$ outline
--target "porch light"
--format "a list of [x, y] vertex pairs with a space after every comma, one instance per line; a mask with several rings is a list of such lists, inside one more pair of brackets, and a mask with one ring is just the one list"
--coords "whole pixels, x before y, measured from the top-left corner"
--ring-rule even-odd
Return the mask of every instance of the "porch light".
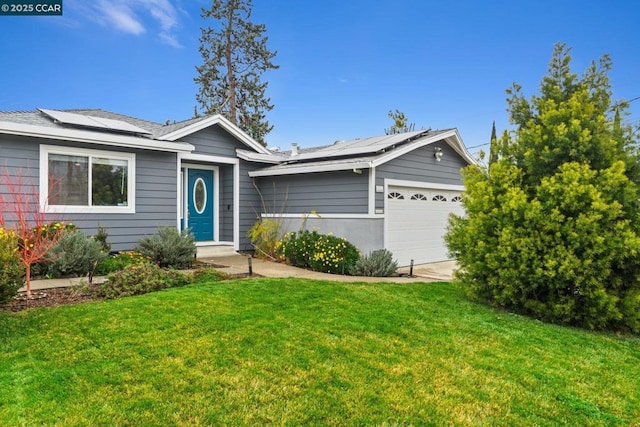
[[441, 148], [439, 147], [435, 147], [434, 151], [434, 156], [436, 160], [436, 161], [440, 162], [444, 154]]

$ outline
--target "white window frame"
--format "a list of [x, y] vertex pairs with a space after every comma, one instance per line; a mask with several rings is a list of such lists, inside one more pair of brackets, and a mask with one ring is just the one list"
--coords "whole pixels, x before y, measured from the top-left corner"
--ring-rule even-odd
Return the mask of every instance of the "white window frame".
[[[136, 179], [135, 154], [118, 152], [56, 146], [46, 145], [40, 145], [39, 185], [40, 191], [40, 205], [42, 212], [48, 213], [135, 213], [135, 206], [136, 192], [135, 183]], [[128, 195], [127, 206], [86, 206], [48, 205], [49, 190], [48, 186], [49, 182], [48, 178], [49, 174], [48, 166], [49, 154], [58, 154], [65, 155], [84, 156], [88, 157], [91, 165], [91, 158], [96, 157], [127, 161], [127, 193]], [[88, 184], [90, 190], [92, 186], [90, 170]]]

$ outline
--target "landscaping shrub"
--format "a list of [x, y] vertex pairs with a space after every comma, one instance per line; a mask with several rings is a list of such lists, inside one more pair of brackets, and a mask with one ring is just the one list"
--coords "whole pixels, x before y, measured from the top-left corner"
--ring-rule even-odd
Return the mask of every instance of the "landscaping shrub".
[[592, 64], [581, 78], [571, 72], [569, 50], [563, 45], [558, 45], [540, 88], [540, 93], [527, 100], [517, 84], [510, 90], [509, 107], [511, 122], [518, 127], [494, 141], [495, 155], [488, 169], [475, 164], [463, 169], [465, 192], [463, 200], [466, 216], [452, 218], [446, 239], [451, 253], [461, 265], [455, 276], [473, 297], [507, 309], [530, 315], [542, 320], [596, 329], [605, 328], [640, 331], [640, 230], [639, 224], [640, 172], [637, 151], [637, 139], [632, 128], [623, 124], [624, 103], [613, 103], [607, 75], [611, 65], [607, 55]]
[[144, 237], [138, 242], [137, 249], [143, 256], [147, 257], [154, 263], [161, 267], [174, 268], [187, 268], [192, 265], [196, 255], [196, 248], [193, 235], [187, 230], [180, 232], [175, 228], [171, 227], [159, 227], [157, 235]]
[[99, 226], [96, 235], [93, 237], [101, 244], [103, 252], [108, 253], [112, 252], [111, 251], [111, 244], [107, 242], [108, 236], [108, 234], [105, 227]]
[[284, 236], [280, 248], [282, 254], [289, 263], [294, 266], [304, 268], [311, 268], [310, 259], [315, 249], [315, 244], [321, 235], [315, 231], [301, 230], [302, 231], [288, 233]]
[[248, 230], [247, 235], [251, 241], [252, 244], [258, 257], [265, 257], [273, 259], [279, 259], [279, 250], [280, 240], [282, 236], [281, 226], [281, 222], [282, 221], [270, 218], [264, 218], [259, 220]]
[[139, 251], [122, 251], [109, 256], [103, 259], [96, 269], [95, 274], [98, 275], [105, 275], [123, 269], [129, 265], [145, 263], [150, 263], [150, 258], [143, 256]]
[[127, 265], [124, 269], [109, 274], [107, 281], [100, 285], [97, 292], [102, 296], [109, 299], [121, 297], [139, 295], [167, 288], [184, 286], [191, 282], [191, 275], [174, 270], [165, 270], [155, 264], [149, 263]]
[[103, 252], [101, 243], [92, 237], [87, 237], [81, 230], [73, 230], [65, 233], [56, 244], [50, 252], [49, 261], [40, 264], [40, 273], [49, 277], [58, 277], [85, 276], [93, 273], [99, 263], [107, 257], [107, 253]]
[[382, 249], [371, 252], [370, 254], [361, 256], [353, 267], [348, 271], [352, 275], [360, 276], [383, 277], [393, 276], [396, 273], [398, 266], [396, 261], [394, 261], [392, 253], [386, 249]]
[[10, 300], [16, 295], [18, 290], [24, 283], [25, 272], [21, 264], [17, 253], [18, 243], [18, 238], [12, 233], [0, 227], [0, 305], [4, 304]]
[[359, 253], [358, 249], [344, 238], [336, 237], [331, 234], [323, 235], [313, 231], [302, 230], [296, 233], [288, 233], [284, 238], [281, 245], [281, 250], [283, 255], [292, 265], [304, 268], [309, 268], [315, 271], [330, 273], [338, 273], [343, 274], [348, 273], [355, 264], [359, 257]]

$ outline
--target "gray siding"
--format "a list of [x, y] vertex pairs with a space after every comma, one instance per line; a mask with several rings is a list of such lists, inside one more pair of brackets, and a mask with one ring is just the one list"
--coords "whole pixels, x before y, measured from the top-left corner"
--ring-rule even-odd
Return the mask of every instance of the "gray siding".
[[[468, 165], [466, 161], [448, 145], [443, 140], [415, 150], [388, 162], [376, 168], [376, 185], [380, 186], [384, 185], [384, 179], [394, 179], [442, 184], [463, 185], [460, 169]], [[376, 209], [384, 208], [384, 193], [376, 193]], [[439, 163], [434, 157], [434, 147], [440, 147], [444, 154]]]
[[233, 241], [233, 224], [234, 204], [233, 195], [234, 197], [233, 186], [233, 166], [230, 165], [220, 166], [219, 172], [220, 186], [219, 212], [220, 224], [219, 240], [229, 242]]
[[216, 125], [191, 134], [180, 139], [181, 142], [186, 142], [194, 145], [195, 149], [194, 153], [233, 158], [236, 159], [236, 148], [250, 149], [249, 147], [240, 142], [220, 127]]
[[[67, 213], [49, 215], [50, 221], [61, 220], [67, 222], [72, 222], [88, 235], [96, 234], [98, 226], [106, 227], [109, 241], [113, 250], [123, 250], [132, 249], [141, 236], [155, 234], [159, 226], [176, 226], [176, 199], [177, 195], [176, 174], [176, 154], [137, 150], [118, 150], [136, 153], [136, 214], [77, 214]], [[35, 139], [0, 135], [0, 162], [4, 162], [12, 175], [20, 174], [31, 179], [34, 184], [38, 185], [39, 143], [78, 148], [79, 144], [42, 139]], [[106, 151], [115, 151], [105, 146], [83, 144], [82, 148]], [[0, 187], [0, 194], [7, 191]]]
[[330, 232], [339, 237], [343, 237], [353, 244], [364, 254], [383, 248], [383, 234], [384, 220], [381, 218], [360, 218], [356, 219], [344, 218], [322, 218], [308, 217], [305, 224], [302, 218], [284, 218], [282, 224], [283, 232], [296, 232], [302, 229], [303, 225], [306, 230], [314, 230], [322, 234], [327, 234]]
[[351, 171], [343, 171], [314, 173], [302, 175], [289, 175], [259, 178], [259, 186], [264, 198], [267, 212], [272, 213], [308, 213], [315, 210], [320, 214], [368, 214], [368, 171], [364, 169], [362, 174], [356, 174]]
[[262, 211], [262, 205], [259, 194], [253, 184], [253, 179], [249, 177], [248, 173], [261, 168], [262, 164], [250, 163], [240, 159], [240, 199], [239, 203], [240, 207], [239, 220], [239, 250], [253, 250], [249, 237], [247, 239], [247, 232], [259, 218]]

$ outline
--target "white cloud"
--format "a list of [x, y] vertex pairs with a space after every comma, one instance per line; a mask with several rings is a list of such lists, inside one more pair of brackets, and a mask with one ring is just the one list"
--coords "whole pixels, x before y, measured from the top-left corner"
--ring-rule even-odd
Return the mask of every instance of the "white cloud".
[[145, 32], [145, 28], [131, 8], [125, 4], [117, 2], [101, 0], [96, 3], [96, 8], [101, 12], [108, 23], [114, 25], [116, 29], [131, 34], [138, 35]]
[[182, 47], [178, 40], [176, 32], [180, 26], [179, 13], [186, 13], [181, 9], [173, 5], [170, 0], [99, 0], [90, 2], [73, 0], [69, 0], [69, 6], [87, 18], [103, 26], [115, 29], [115, 30], [134, 35], [140, 35], [147, 32], [156, 34], [162, 42], [177, 48]]

